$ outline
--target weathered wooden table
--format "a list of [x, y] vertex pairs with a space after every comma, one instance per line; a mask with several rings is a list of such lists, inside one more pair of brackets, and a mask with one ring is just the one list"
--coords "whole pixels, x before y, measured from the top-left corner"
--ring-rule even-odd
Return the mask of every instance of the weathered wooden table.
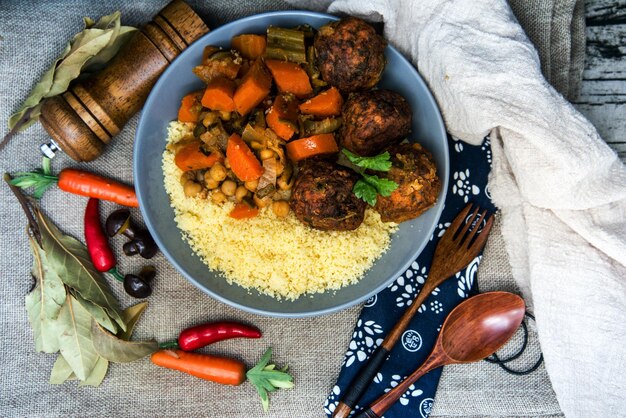
[[594, 124], [602, 137], [618, 154], [622, 160], [626, 162], [626, 0], [587, 0], [586, 8], [587, 40], [585, 69], [580, 97], [574, 102], [574, 106]]

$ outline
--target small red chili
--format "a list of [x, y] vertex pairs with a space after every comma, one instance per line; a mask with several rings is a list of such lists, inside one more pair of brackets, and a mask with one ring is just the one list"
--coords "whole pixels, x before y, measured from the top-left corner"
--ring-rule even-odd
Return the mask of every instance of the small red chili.
[[[239, 323], [235, 322], [214, 322], [200, 325], [183, 330], [179, 335], [177, 347], [185, 351], [192, 351], [213, 343], [227, 339], [238, 338], [259, 338], [263, 335], [257, 328]], [[176, 346], [176, 342], [162, 343], [160, 348], [168, 348]]]
[[117, 270], [115, 257], [109, 246], [108, 240], [104, 232], [100, 222], [99, 209], [99, 200], [95, 198], [90, 198], [86, 207], [84, 219], [84, 231], [86, 244], [92, 261], [96, 269], [101, 272], [107, 272], [113, 275], [117, 280], [121, 281], [125, 280]]

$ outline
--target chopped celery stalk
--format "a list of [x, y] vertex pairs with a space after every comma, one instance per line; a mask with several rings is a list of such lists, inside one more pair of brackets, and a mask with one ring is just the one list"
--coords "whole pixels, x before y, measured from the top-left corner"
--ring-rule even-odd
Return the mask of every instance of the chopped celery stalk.
[[312, 86], [315, 88], [324, 87], [328, 85], [328, 83], [327, 82], [323, 80], [318, 78], [315, 78], [311, 80]]
[[309, 46], [307, 49], [307, 64], [305, 68], [308, 74], [311, 79], [318, 79], [320, 75], [320, 72], [316, 64], [316, 55], [315, 50], [313, 46]]
[[311, 120], [304, 120], [303, 124], [306, 137], [307, 136], [316, 135], [330, 133], [335, 131], [341, 127], [342, 122], [341, 118], [327, 118], [319, 121]]
[[282, 28], [271, 26], [267, 30], [267, 43], [265, 55], [266, 58], [284, 60], [299, 63], [307, 63], [304, 36], [304, 32], [298, 30]]
[[314, 38], [316, 30], [314, 28], [307, 24], [302, 24], [297, 26], [293, 29], [300, 31], [302, 31], [304, 34], [305, 39], [311, 40]]
[[242, 133], [242, 139], [248, 144], [254, 141], [263, 144], [266, 142], [266, 138], [263, 133], [264, 129], [259, 128], [255, 128], [255, 127], [248, 123], [245, 127]]

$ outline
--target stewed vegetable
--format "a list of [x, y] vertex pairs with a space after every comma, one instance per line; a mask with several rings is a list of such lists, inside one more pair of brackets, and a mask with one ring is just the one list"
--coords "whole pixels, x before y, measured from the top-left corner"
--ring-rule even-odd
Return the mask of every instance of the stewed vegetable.
[[[372, 89], [381, 77], [385, 64], [384, 49], [387, 43], [365, 22], [356, 18], [347, 18], [324, 26], [317, 31], [306, 24], [293, 28], [268, 27], [266, 34], [242, 34], [232, 38], [231, 51], [207, 45], [201, 64], [193, 70], [207, 84], [203, 91], [190, 93], [183, 100], [179, 120], [189, 124], [194, 135], [168, 146], [175, 154], [175, 163], [182, 170], [181, 183], [185, 196], [220, 204], [230, 201], [236, 203], [229, 216], [235, 219], [253, 218], [266, 207], [278, 218], [285, 218], [293, 211], [297, 218], [317, 229], [354, 229], [361, 224], [364, 206], [346, 209], [352, 218], [348, 222], [335, 222], [342, 212], [341, 201], [349, 206], [360, 198], [373, 205], [376, 190], [363, 193], [363, 180], [356, 185], [350, 176], [324, 176], [325, 172], [310, 173], [334, 184], [332, 191], [324, 184], [313, 184], [315, 190], [308, 194], [298, 186], [300, 203], [292, 200], [292, 190], [302, 176], [304, 163], [310, 159], [334, 161], [341, 147], [361, 156], [372, 156], [401, 141], [410, 133], [412, 110], [401, 94], [387, 90]], [[315, 216], [308, 214], [306, 208], [316, 204], [320, 207]], [[319, 197], [319, 203], [312, 203], [309, 194]], [[374, 178], [376, 174], [360, 173], [363, 178]], [[326, 167], [322, 164], [310, 164], [305, 167]], [[351, 93], [345, 105], [343, 94]], [[345, 173], [338, 167], [335, 173]]]
[[[180, 181], [184, 195], [189, 198], [206, 199], [217, 205], [231, 200], [237, 204], [229, 215], [237, 220], [256, 216], [261, 208], [268, 207], [278, 217], [287, 217], [290, 211], [289, 201], [297, 170], [296, 163], [304, 158], [335, 153], [339, 150], [334, 135], [342, 125], [340, 115], [343, 98], [336, 88], [320, 91], [325, 85], [316, 66], [313, 46], [314, 30], [306, 25], [293, 28], [268, 27], [266, 34], [241, 34], [232, 38], [231, 51], [212, 46], [205, 47], [201, 64], [194, 68], [194, 73], [207, 84], [204, 90], [191, 92], [183, 98], [178, 120], [189, 124], [193, 135], [167, 147], [175, 153], [175, 163], [183, 171]], [[136, 251], [132, 244], [127, 244], [127, 250]]]

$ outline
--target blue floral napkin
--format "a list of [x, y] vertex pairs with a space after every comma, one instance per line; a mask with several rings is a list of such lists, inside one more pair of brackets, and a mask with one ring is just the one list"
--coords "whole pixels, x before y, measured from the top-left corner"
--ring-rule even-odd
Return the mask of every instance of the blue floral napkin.
[[[370, 354], [378, 347], [404, 311], [411, 303], [427, 277], [431, 261], [438, 241], [457, 214], [470, 202], [490, 211], [495, 211], [486, 185], [491, 163], [491, 152], [489, 139], [485, 139], [482, 146], [472, 146], [449, 137], [450, 159], [450, 176], [449, 187], [442, 215], [429, 243], [411, 266], [384, 290], [367, 301], [358, 319], [336, 383], [324, 406], [325, 413], [330, 417], [342, 396], [342, 392], [355, 376]], [[450, 278], [435, 290], [420, 308], [417, 314], [392, 351], [359, 403], [358, 409], [366, 407], [383, 394], [396, 386], [425, 360], [433, 347], [442, 324], [450, 311], [474, 292], [474, 279], [482, 255], [478, 255], [467, 268]], [[385, 418], [428, 417], [433, 406], [436, 390], [441, 373], [441, 368], [429, 373], [416, 382], [385, 414]]]

